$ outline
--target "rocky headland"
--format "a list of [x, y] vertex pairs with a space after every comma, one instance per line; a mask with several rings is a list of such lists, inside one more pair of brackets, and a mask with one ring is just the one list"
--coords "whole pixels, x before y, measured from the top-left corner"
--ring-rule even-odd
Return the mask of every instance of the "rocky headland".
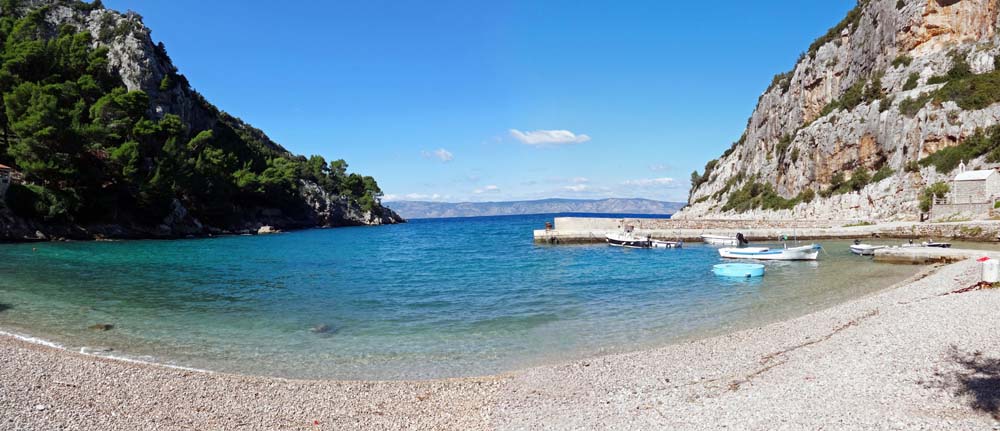
[[861, 0], [845, 19], [808, 47], [791, 71], [777, 75], [768, 89], [761, 95], [744, 133], [719, 159], [710, 161], [701, 173], [693, 174], [689, 206], [675, 216], [681, 218], [883, 220], [917, 220], [923, 211], [920, 207], [921, 194], [933, 183], [950, 180], [958, 163], [964, 160], [970, 168], [994, 168], [1000, 160], [997, 143], [1000, 103], [1000, 37], [998, 33], [998, 3], [994, 0]]

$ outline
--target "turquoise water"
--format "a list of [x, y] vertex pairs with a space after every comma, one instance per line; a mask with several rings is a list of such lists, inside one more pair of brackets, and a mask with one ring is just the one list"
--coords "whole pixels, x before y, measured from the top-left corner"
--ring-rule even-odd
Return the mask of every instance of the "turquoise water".
[[[611, 352], [627, 351], [751, 326], [817, 310], [883, 288], [916, 272], [917, 267], [881, 265], [847, 253], [847, 242], [828, 243], [820, 262], [770, 262], [762, 279], [736, 280], [714, 277], [710, 266], [720, 262], [715, 248], [693, 243], [680, 250], [627, 250], [604, 245], [554, 246], [533, 245], [531, 233], [552, 216], [518, 216], [469, 219], [423, 220], [396, 226], [301, 231], [277, 235], [167, 241], [88, 242], [0, 245], [0, 329], [51, 340], [72, 348], [112, 348], [111, 354], [203, 369], [300, 378], [405, 379], [480, 375]], [[96, 331], [87, 327], [104, 323], [115, 325], [112, 331]]]

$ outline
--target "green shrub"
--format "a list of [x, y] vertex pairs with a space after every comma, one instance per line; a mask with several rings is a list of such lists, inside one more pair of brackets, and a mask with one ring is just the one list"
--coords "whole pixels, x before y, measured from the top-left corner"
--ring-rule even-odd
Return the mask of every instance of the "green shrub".
[[900, 102], [899, 105], [900, 113], [904, 115], [912, 118], [931, 100], [932, 96], [925, 93], [915, 98], [907, 98]]
[[929, 212], [933, 204], [934, 198], [943, 198], [949, 193], [950, 189], [946, 183], [942, 182], [937, 182], [924, 188], [921, 193], [919, 203], [920, 208], [922, 212]]
[[846, 29], [852, 32], [858, 27], [862, 16], [862, 8], [871, 0], [859, 0], [856, 6], [848, 12], [844, 19], [834, 26], [829, 29], [824, 35], [816, 39], [809, 47], [807, 51], [810, 58], [815, 58], [816, 54], [820, 47], [829, 42], [840, 39], [842, 31]]
[[883, 112], [889, 109], [892, 105], [896, 97], [888, 95], [884, 95], [879, 101], [879, 112]]
[[788, 134], [784, 134], [779, 140], [779, 141], [775, 147], [775, 154], [780, 157], [787, 151], [791, 144], [793, 139], [792, 135]]
[[985, 130], [978, 129], [958, 145], [942, 149], [920, 160], [919, 165], [924, 166], [934, 166], [938, 173], [948, 173], [955, 169], [962, 161], [972, 160], [987, 153], [987, 161], [992, 162], [1000, 161], [1000, 126], [994, 125]]
[[962, 108], [968, 110], [976, 110], [985, 108], [1000, 101], [1000, 70], [989, 73], [969, 76], [948, 82], [934, 93], [935, 100], [939, 101], [952, 100]]
[[970, 66], [965, 59], [964, 55], [958, 53], [954, 53], [951, 55], [952, 59], [952, 66], [945, 75], [937, 76], [933, 77], [928, 80], [928, 84], [935, 84], [951, 82], [967, 78], [973, 76]]
[[794, 148], [790, 156], [793, 163], [797, 163], [798, 160], [800, 155], [800, 149], [798, 148]]
[[872, 183], [876, 183], [880, 182], [885, 179], [891, 177], [895, 172], [887, 165], [883, 165], [874, 175], [871, 180]]
[[920, 166], [918, 162], [914, 160], [911, 160], [906, 163], [904, 167], [904, 172], [911, 173], [916, 173], [920, 172]]
[[913, 58], [905, 54], [902, 54], [894, 59], [890, 64], [894, 67], [904, 66], [908, 66], [913, 62]]
[[41, 218], [49, 222], [61, 222], [70, 220], [70, 212], [76, 209], [76, 203], [73, 196], [62, 193], [58, 193], [41, 186], [27, 184], [29, 185], [11, 184], [6, 195], [7, 206], [17, 215], [27, 218]]
[[733, 210], [737, 212], [744, 212], [758, 208], [766, 210], [771, 210], [790, 209], [802, 202], [811, 202], [815, 195], [811, 189], [807, 189], [799, 193], [796, 197], [789, 199], [784, 198], [776, 192], [771, 184], [766, 184], [755, 181], [750, 181], [741, 188], [733, 192], [728, 199], [722, 210], [727, 211]]
[[918, 86], [919, 73], [914, 72], [909, 75], [907, 80], [904, 84], [902, 88], [904, 91], [908, 91], [914, 89]]

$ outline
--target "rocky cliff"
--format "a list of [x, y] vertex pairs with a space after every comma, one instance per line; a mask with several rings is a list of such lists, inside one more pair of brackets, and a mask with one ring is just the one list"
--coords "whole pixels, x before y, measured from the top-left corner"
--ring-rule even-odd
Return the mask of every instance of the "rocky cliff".
[[[0, 2], [3, 16], [23, 16], [40, 11], [45, 24], [39, 27], [46, 33], [37, 37], [49, 40], [69, 28], [90, 34], [93, 50], [106, 49], [108, 71], [129, 91], [143, 91], [149, 98], [148, 118], [156, 122], [168, 116], [178, 116], [189, 132], [188, 140], [201, 131], [212, 131], [221, 148], [251, 148], [259, 154], [288, 159], [299, 165], [307, 164], [305, 157], [292, 154], [269, 138], [265, 133], [218, 109], [197, 92], [173, 64], [162, 43], [154, 43], [149, 29], [142, 23], [142, 17], [131, 11], [123, 13], [103, 8], [100, 3], [90, 4], [72, 0], [20, 0]], [[172, 237], [233, 232], [254, 231], [263, 224], [284, 228], [328, 227], [354, 225], [377, 225], [405, 222], [402, 218], [376, 201], [362, 206], [356, 198], [331, 194], [330, 187], [321, 187], [314, 181], [300, 179], [294, 189], [293, 202], [282, 201], [280, 205], [232, 203], [238, 214], [229, 215], [225, 223], [205, 223], [187, 209], [182, 197], [175, 198], [162, 218], [152, 222], [116, 215], [114, 220], [42, 220], [18, 214], [9, 198], [6, 207], [0, 199], [0, 240], [14, 240], [50, 238], [137, 237]], [[143, 166], [154, 169], [150, 157]]]
[[864, 219], [917, 219], [921, 192], [932, 183], [950, 178], [958, 159], [966, 158], [970, 168], [994, 167], [1000, 156], [988, 154], [998, 146], [1000, 134], [988, 128], [1000, 123], [1000, 73], [1000, 47], [997, 0], [862, 0], [848, 16], [808, 48], [792, 71], [776, 76], [773, 83], [761, 96], [742, 137], [719, 159], [711, 161], [700, 175], [693, 175], [689, 204], [676, 218]]

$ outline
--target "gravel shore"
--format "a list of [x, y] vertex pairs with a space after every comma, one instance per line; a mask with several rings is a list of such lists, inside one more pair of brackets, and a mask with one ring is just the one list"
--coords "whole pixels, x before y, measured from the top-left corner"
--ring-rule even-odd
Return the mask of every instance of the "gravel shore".
[[201, 430], [490, 429], [899, 429], [1000, 430], [1000, 288], [949, 293], [976, 283], [978, 265], [967, 260], [925, 273], [880, 293], [799, 318], [736, 333], [639, 352], [607, 356], [479, 378], [408, 382], [302, 381], [191, 371], [84, 355], [0, 336], [0, 430], [137, 430]]

